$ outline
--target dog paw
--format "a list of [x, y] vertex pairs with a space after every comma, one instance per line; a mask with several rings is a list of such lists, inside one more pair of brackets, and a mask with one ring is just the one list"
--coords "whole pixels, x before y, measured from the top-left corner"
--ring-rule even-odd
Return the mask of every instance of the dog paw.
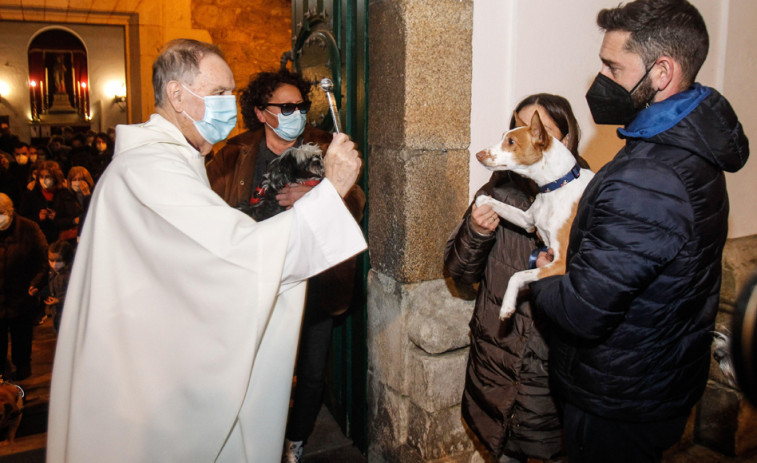
[[475, 202], [477, 207], [479, 207], [485, 204], [491, 204], [492, 199], [490, 196], [484, 195], [480, 195], [476, 198]]
[[500, 311], [499, 318], [503, 321], [509, 319], [515, 311], [515, 306], [510, 306], [507, 304], [503, 304], [503, 305]]

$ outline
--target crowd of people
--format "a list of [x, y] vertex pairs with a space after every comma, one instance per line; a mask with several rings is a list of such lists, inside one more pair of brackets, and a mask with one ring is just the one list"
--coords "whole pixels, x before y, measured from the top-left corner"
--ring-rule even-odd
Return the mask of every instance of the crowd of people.
[[[65, 127], [60, 135], [53, 135], [45, 145], [26, 144], [12, 133], [5, 121], [0, 128], [0, 240], [0, 283], [2, 290], [0, 309], [0, 374], [4, 379], [23, 380], [31, 375], [31, 350], [33, 326], [52, 318], [55, 329], [59, 328], [66, 288], [77, 243], [96, 181], [112, 159], [113, 138], [105, 133], [75, 133], [71, 127]], [[8, 339], [13, 357], [7, 360]]]

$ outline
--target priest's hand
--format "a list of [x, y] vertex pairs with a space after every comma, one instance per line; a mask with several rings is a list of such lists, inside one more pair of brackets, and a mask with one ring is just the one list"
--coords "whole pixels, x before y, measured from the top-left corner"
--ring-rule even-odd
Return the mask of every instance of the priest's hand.
[[355, 183], [358, 177], [362, 163], [355, 145], [346, 134], [340, 133], [336, 133], [331, 144], [330, 144], [324, 157], [324, 165], [325, 175], [337, 190], [341, 197], [344, 197]]

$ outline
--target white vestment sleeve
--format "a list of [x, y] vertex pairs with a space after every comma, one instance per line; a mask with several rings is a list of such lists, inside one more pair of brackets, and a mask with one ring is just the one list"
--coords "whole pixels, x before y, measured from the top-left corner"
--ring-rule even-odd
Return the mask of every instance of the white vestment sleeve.
[[281, 292], [286, 290], [290, 284], [305, 280], [345, 260], [366, 249], [367, 245], [360, 228], [330, 181], [324, 178], [319, 185], [295, 202], [293, 207], [294, 217], [283, 271]]

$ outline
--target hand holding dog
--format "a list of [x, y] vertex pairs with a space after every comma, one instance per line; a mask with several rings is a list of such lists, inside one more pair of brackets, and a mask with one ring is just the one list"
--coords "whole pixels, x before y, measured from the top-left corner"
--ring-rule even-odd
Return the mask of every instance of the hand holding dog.
[[539, 252], [536, 262], [536, 268], [540, 268], [549, 264], [554, 260], [554, 251], [551, 247], [545, 252]]
[[355, 183], [359, 174], [362, 163], [355, 145], [346, 134], [340, 133], [334, 135], [332, 143], [329, 146], [324, 159], [324, 167], [325, 175], [337, 190], [341, 197], [344, 197]]
[[490, 205], [483, 205], [479, 207], [475, 204], [473, 204], [470, 224], [474, 231], [482, 235], [488, 235], [495, 231], [500, 221], [499, 217], [492, 209]]
[[291, 208], [295, 201], [296, 201], [303, 196], [313, 188], [312, 186], [307, 186], [302, 184], [294, 183], [282, 188], [276, 196], [279, 205], [288, 209]]

